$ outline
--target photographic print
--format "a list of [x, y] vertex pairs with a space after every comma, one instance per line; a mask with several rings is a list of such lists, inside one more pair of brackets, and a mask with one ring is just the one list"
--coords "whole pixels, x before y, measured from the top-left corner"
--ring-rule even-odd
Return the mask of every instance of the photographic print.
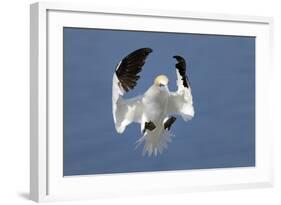
[[63, 176], [144, 172], [184, 170], [220, 168], [251, 167], [255, 166], [255, 37], [247, 36], [236, 36], [164, 32], [135, 31], [64, 27], [63, 32]]

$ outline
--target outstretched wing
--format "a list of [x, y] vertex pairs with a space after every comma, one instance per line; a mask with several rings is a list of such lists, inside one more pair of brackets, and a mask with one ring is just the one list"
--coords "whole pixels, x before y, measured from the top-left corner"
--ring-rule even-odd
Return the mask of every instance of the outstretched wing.
[[177, 80], [177, 84], [178, 90], [175, 92], [171, 92], [169, 97], [167, 109], [167, 112], [170, 113], [181, 115], [184, 120], [186, 121], [191, 119], [194, 115], [194, 110], [192, 96], [191, 88], [190, 83], [186, 74], [186, 62], [183, 57], [179, 56], [174, 56], [174, 57], [177, 61], [176, 66]]
[[149, 48], [142, 48], [137, 50], [136, 50], [121, 60], [117, 66], [113, 77], [112, 98], [113, 116], [115, 125], [117, 132], [121, 133], [125, 130], [126, 126], [132, 122], [141, 122], [142, 108], [141, 101], [142, 95], [135, 98], [129, 99], [123, 99], [122, 96], [127, 92], [135, 87], [139, 78], [140, 78], [139, 74], [141, 71], [147, 57], [153, 50]]

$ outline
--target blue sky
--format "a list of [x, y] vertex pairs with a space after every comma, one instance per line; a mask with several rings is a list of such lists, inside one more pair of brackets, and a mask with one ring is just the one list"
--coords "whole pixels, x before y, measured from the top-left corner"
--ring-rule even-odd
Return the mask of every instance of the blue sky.
[[[242, 167], [255, 165], [255, 37], [165, 33], [121, 31], [71, 28], [64, 28], [64, 148], [64, 176], [75, 175], [173, 170]], [[172, 131], [176, 136], [162, 155], [155, 157], [141, 156], [142, 146], [135, 150], [135, 141], [141, 136], [139, 124], [131, 124], [122, 135], [118, 134], [115, 130], [112, 116], [111, 99], [112, 78], [115, 67], [120, 60], [132, 51], [144, 47], [149, 47], [153, 49], [141, 73], [141, 77], [135, 89], [125, 96], [130, 97], [143, 93], [153, 83], [153, 79], [159, 74], [166, 74], [170, 80], [170, 90], [176, 90], [175, 60], [172, 56], [181, 54], [187, 61], [187, 71], [192, 88], [195, 111], [195, 118], [187, 123], [178, 117]]]

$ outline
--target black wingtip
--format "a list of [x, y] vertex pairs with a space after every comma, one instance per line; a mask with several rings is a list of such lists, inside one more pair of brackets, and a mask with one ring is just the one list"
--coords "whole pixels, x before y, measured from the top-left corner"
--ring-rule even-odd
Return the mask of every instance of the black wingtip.
[[137, 50], [142, 50], [146, 53], [151, 53], [153, 50], [151, 48], [145, 47], [147, 48], [142, 48]]
[[137, 74], [140, 73], [147, 57], [152, 51], [152, 49], [150, 48], [140, 48], [132, 52], [124, 58], [122, 60], [118, 65], [115, 70], [116, 75], [119, 80], [119, 86], [123, 88], [123, 90], [127, 92], [135, 87], [137, 83], [137, 80], [141, 77]]
[[176, 55], [172, 57], [175, 58], [178, 62], [176, 64], [176, 68], [180, 74], [182, 78], [183, 86], [189, 88], [189, 82], [188, 78], [186, 74], [186, 62], [184, 58], [180, 56]]
[[176, 55], [172, 57], [174, 58], [178, 61], [184, 61], [184, 58], [180, 56]]

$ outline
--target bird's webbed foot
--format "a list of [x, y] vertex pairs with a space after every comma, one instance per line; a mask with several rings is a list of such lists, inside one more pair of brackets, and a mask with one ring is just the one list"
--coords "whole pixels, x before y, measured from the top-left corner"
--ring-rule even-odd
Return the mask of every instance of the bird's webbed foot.
[[156, 127], [156, 125], [151, 121], [147, 122], [145, 122], [145, 126], [144, 127], [143, 132], [144, 134], [146, 130], [153, 131]]
[[164, 129], [166, 129], [170, 130], [172, 125], [176, 120], [176, 117], [172, 116], [168, 118], [164, 123]]

